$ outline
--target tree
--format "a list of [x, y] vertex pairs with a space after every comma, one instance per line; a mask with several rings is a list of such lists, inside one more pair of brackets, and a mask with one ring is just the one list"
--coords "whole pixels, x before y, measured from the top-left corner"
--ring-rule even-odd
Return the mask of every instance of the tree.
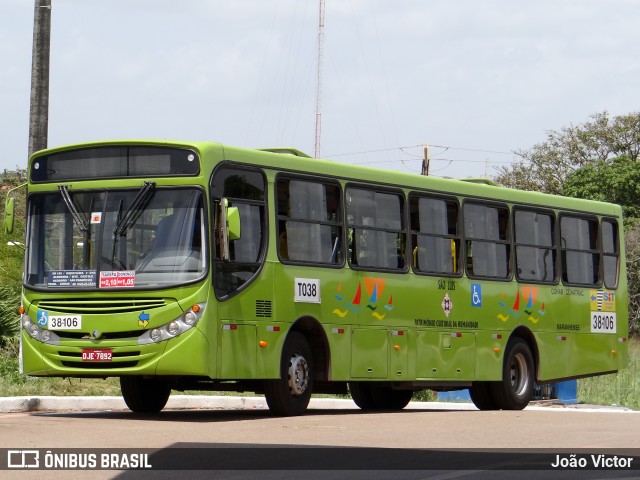
[[636, 335], [640, 334], [640, 227], [636, 226], [626, 230], [625, 237], [626, 263], [629, 300], [629, 333]]
[[[15, 227], [14, 234], [7, 236], [2, 226], [0, 230], [0, 348], [3, 344], [5, 339], [16, 334], [18, 330], [18, 316], [17, 309], [20, 305], [20, 296], [22, 280], [24, 249], [17, 245], [9, 245], [10, 242], [24, 243], [25, 192], [23, 188], [14, 194], [16, 199], [15, 210]], [[0, 173], [1, 189], [4, 194], [1, 199], [4, 200], [9, 190], [25, 182], [26, 178], [26, 170], [18, 168], [14, 171], [6, 170]], [[4, 212], [5, 202], [0, 200], [0, 220], [4, 220]]]
[[625, 226], [625, 244], [629, 302], [629, 332], [635, 334], [640, 334], [640, 161], [631, 162], [624, 156], [614, 158], [610, 161], [600, 160], [586, 165], [572, 173], [567, 179], [564, 186], [564, 194], [571, 196], [615, 203], [623, 206]]
[[496, 182], [506, 187], [540, 191], [556, 194], [562, 194], [565, 180], [574, 172], [584, 166], [598, 161], [607, 162], [614, 158], [623, 156], [633, 163], [640, 157], [640, 111], [611, 118], [608, 112], [604, 112], [592, 115], [588, 121], [581, 125], [565, 127], [557, 131], [548, 131], [546, 140], [526, 150], [518, 150], [514, 152], [523, 159], [510, 166], [502, 166], [497, 169]]
[[558, 131], [549, 131], [545, 141], [529, 149], [515, 152], [523, 159], [510, 166], [500, 167], [494, 180], [503, 186], [610, 202], [622, 205], [624, 209], [627, 280], [629, 296], [629, 333], [640, 334], [640, 161], [640, 111], [611, 118], [606, 111], [592, 116], [584, 124], [563, 128]]
[[630, 161], [625, 155], [611, 160], [599, 160], [585, 165], [568, 176], [564, 184], [563, 193], [568, 196], [595, 200], [619, 204], [623, 206], [625, 219], [627, 224], [635, 224], [640, 218], [640, 161]]

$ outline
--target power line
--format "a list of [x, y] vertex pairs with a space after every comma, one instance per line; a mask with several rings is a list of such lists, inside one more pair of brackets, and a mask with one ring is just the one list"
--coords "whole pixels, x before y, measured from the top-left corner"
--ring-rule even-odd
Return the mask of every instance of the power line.
[[[422, 147], [422, 145], [412, 145], [410, 146], [396, 147], [365, 151], [342, 153], [330, 155], [324, 155], [325, 158], [330, 158], [342, 156], [355, 155], [360, 155], [364, 154], [375, 153], [386, 152], [396, 150], [401, 150], [408, 148], [413, 148]], [[402, 152], [405, 153], [407, 152]]]
[[[417, 145], [402, 146], [379, 149], [342, 153], [328, 155], [324, 155], [325, 158], [329, 158], [352, 155], [359, 155], [392, 151], [398, 150], [407, 155], [414, 155], [404, 151], [404, 149], [415, 148], [423, 148], [422, 143]], [[440, 155], [449, 150], [457, 150], [481, 153], [498, 154], [519, 156], [515, 151], [507, 151], [489, 150], [473, 148], [460, 147], [431, 144], [429, 145], [432, 147], [445, 149], [445, 152], [442, 152], [436, 155]]]
[[[481, 160], [463, 159], [441, 158], [434, 158], [432, 157], [430, 161], [433, 162], [445, 162], [478, 163], [501, 164], [511, 164], [511, 161], [491, 160]], [[363, 165], [374, 164], [403, 162], [415, 162], [422, 161], [421, 157], [414, 159], [400, 159], [384, 160], [370, 161], [349, 163], [352, 165]]]
[[502, 151], [488, 150], [468, 148], [461, 147], [445, 146], [431, 144], [431, 146], [439, 148], [443, 148], [455, 150], [459, 150], [475, 152], [484, 153], [506, 154], [511, 155], [518, 155], [514, 152], [512, 151], [506, 152], [508, 151]]

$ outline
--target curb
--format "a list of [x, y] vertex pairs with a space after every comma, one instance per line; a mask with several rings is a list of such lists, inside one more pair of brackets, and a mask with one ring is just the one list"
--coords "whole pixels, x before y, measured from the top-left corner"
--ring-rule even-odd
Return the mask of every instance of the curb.
[[[129, 411], [122, 397], [108, 396], [23, 396], [21, 397], [0, 397], [0, 413], [58, 412], [63, 411], [81, 412], [88, 411]], [[165, 409], [170, 410], [265, 410], [269, 409], [263, 396], [176, 395], [171, 395]], [[555, 403], [551, 404], [533, 403], [525, 410], [592, 412], [640, 413], [624, 407], [612, 406], [601, 406], [574, 404], [566, 405]], [[477, 411], [476, 407], [472, 403], [464, 402], [410, 402], [406, 409], [410, 410]], [[360, 410], [351, 399], [319, 398], [312, 398], [309, 405], [309, 409], [331, 410]]]
[[[129, 411], [122, 397], [108, 396], [23, 396], [21, 397], [0, 397], [0, 413], [52, 412], [57, 411]], [[171, 395], [165, 409], [170, 410], [195, 410], [199, 409], [214, 410], [268, 410], [264, 396], [258, 396]], [[351, 410], [360, 410], [351, 399], [312, 398], [308, 409]], [[470, 403], [438, 402], [410, 402], [406, 409], [470, 410], [475, 410], [474, 406]]]

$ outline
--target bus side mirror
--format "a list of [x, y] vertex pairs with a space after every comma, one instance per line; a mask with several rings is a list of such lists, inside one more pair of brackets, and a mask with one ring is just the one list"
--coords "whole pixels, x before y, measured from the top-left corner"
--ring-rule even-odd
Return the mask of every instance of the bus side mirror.
[[6, 234], [12, 233], [14, 229], [15, 207], [15, 198], [11, 197], [7, 198], [5, 206], [5, 230]]
[[217, 231], [220, 251], [219, 255], [222, 260], [229, 261], [231, 257], [229, 241], [240, 239], [240, 215], [238, 207], [229, 207], [227, 198], [222, 198], [219, 207]]
[[13, 233], [14, 229], [15, 211], [15, 198], [13, 195], [14, 192], [26, 186], [28, 184], [24, 183], [8, 190], [5, 203], [5, 230], [6, 234]]
[[241, 234], [241, 230], [240, 215], [238, 207], [227, 207], [227, 212], [226, 216], [227, 220], [228, 240], [235, 240], [240, 239]]

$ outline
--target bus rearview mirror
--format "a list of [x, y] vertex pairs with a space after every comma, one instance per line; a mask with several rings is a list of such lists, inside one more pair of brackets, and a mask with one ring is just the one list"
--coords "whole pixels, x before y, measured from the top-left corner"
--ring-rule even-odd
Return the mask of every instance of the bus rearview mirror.
[[7, 198], [5, 206], [5, 232], [8, 234], [12, 233], [14, 229], [15, 200], [15, 198], [11, 197]]
[[240, 215], [238, 207], [227, 207], [227, 215], [226, 213], [228, 236], [228, 240], [235, 240], [240, 239], [241, 234], [241, 230]]
[[240, 215], [238, 207], [230, 207], [228, 204], [228, 199], [223, 198], [220, 203], [220, 207], [218, 219], [218, 225], [216, 230], [219, 237], [220, 253], [220, 257], [222, 260], [229, 261], [231, 257], [229, 241], [240, 239]]

